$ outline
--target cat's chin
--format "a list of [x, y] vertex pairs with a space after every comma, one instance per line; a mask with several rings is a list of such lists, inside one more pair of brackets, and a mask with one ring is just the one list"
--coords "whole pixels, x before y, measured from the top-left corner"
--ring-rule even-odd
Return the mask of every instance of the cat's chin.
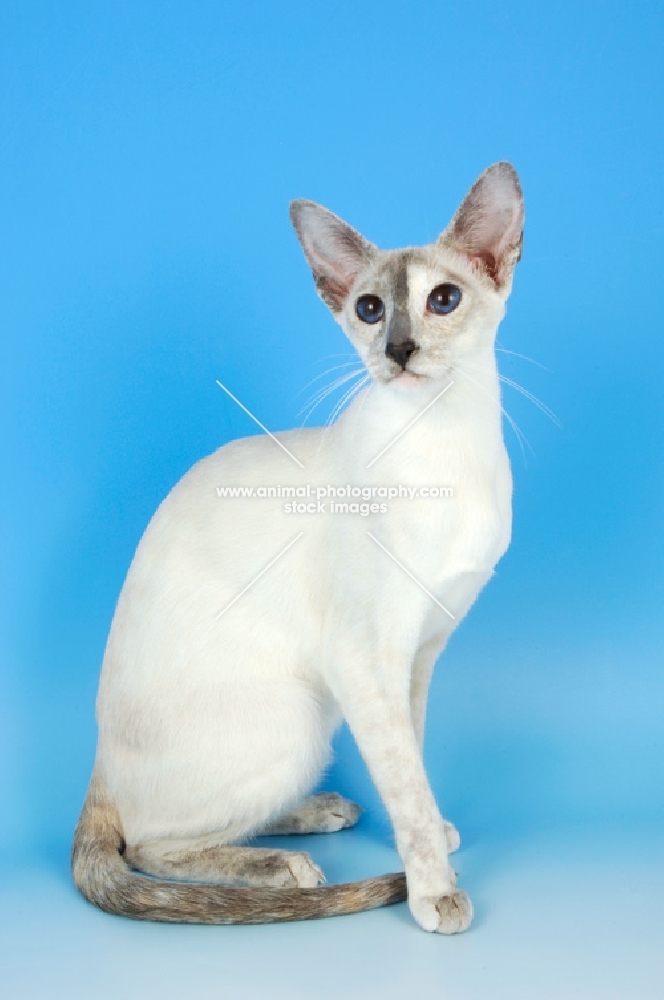
[[429, 380], [427, 376], [406, 370], [397, 375], [391, 380], [393, 383], [397, 383], [401, 385], [415, 385]]

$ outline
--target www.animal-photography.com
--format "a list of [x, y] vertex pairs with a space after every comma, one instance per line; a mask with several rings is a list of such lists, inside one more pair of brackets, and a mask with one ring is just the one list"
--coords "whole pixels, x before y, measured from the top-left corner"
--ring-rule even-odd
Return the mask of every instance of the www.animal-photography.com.
[[29, 0], [0, 9], [2, 403], [5, 431], [0, 709], [1, 883], [0, 983], [7, 1000], [386, 998], [420, 995], [466, 1000], [664, 1000], [664, 746], [662, 444], [660, 261], [664, 255], [662, 9], [595, 0], [543, 9], [523, 2], [304, 4]]

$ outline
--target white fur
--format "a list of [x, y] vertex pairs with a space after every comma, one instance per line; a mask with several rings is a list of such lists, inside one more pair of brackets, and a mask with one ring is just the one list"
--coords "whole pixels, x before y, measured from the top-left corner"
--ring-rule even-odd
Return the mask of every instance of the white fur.
[[[402, 378], [370, 385], [331, 428], [282, 433], [278, 437], [306, 468], [302, 469], [265, 436], [232, 442], [194, 466], [162, 503], [140, 543], [119, 600], [105, 655], [98, 699], [99, 746], [96, 764], [119, 810], [128, 845], [156, 838], [184, 839], [213, 834], [216, 843], [230, 843], [261, 829], [296, 804], [314, 787], [328, 761], [330, 740], [343, 715], [347, 720], [393, 821], [397, 845], [406, 869], [411, 910], [423, 928], [441, 929], [435, 901], [453, 889], [443, 824], [420, 759], [426, 694], [433, 664], [454, 627], [463, 618], [509, 543], [511, 524], [511, 477], [501, 432], [499, 390], [492, 345], [506, 295], [461, 264], [466, 287], [480, 300], [463, 341], [431, 379]], [[389, 513], [375, 516], [285, 514], [283, 499], [218, 499], [218, 485], [372, 484], [452, 485], [455, 498], [390, 501]], [[411, 276], [411, 304], [421, 314], [424, 291], [455, 258], [441, 249], [435, 275], [418, 271]], [[452, 379], [454, 384], [373, 466], [366, 466]], [[367, 536], [368, 529], [454, 616], [454, 621]], [[220, 619], [215, 616], [303, 530], [304, 534]], [[473, 382], [455, 376], [454, 362], [469, 355], [474, 360]]]

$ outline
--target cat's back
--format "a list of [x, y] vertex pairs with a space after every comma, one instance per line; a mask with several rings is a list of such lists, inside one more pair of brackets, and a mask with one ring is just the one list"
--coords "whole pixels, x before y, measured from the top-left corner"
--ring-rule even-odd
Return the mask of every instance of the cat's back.
[[136, 552], [134, 564], [158, 553], [160, 560], [175, 550], [178, 544], [189, 546], [201, 544], [209, 554], [214, 548], [217, 540], [224, 548], [232, 542], [230, 526], [241, 520], [253, 522], [257, 527], [263, 516], [283, 507], [279, 486], [287, 486], [295, 489], [309, 481], [313, 467], [321, 464], [321, 428], [313, 428], [281, 432], [273, 436], [261, 435], [232, 440], [197, 462], [178, 482], [159, 506], [146, 529]]
[[[266, 643], [276, 643], [292, 608], [313, 608], [315, 587], [310, 567], [296, 546], [285, 563], [268, 574], [237, 603], [231, 615], [220, 614], [298, 537], [299, 517], [289, 518], [285, 512], [286, 500], [274, 488], [284, 484], [295, 489], [312, 475], [312, 466], [321, 461], [320, 430], [313, 428], [298, 432], [286, 432], [277, 436], [287, 450], [303, 456], [302, 468], [270, 436], [257, 436], [233, 441], [196, 463], [180, 480], [157, 509], [138, 546], [120, 594], [105, 653], [100, 691], [102, 701], [110, 683], [143, 684], [142, 678], [182, 671], [182, 663], [193, 657], [207, 657], [217, 646], [240, 648], [245, 630], [255, 633], [255, 622], [261, 621]], [[314, 550], [322, 522], [314, 518], [308, 524], [308, 555]], [[306, 615], [301, 614], [298, 626], [306, 638]], [[282, 608], [283, 614], [266, 615], [265, 608]]]

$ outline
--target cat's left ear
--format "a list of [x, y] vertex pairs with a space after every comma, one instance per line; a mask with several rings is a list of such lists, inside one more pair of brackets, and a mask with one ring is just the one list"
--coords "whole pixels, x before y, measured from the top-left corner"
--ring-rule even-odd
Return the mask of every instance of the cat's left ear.
[[357, 276], [371, 261], [376, 248], [344, 221], [317, 203], [303, 199], [291, 202], [290, 217], [307, 260], [312, 270], [318, 293], [335, 315], [340, 312]]
[[439, 242], [452, 247], [474, 262], [491, 278], [498, 289], [506, 285], [510, 278], [514, 267], [520, 258], [523, 235], [524, 211], [523, 196], [517, 173], [508, 162], [502, 161], [492, 165], [483, 172], [471, 188], [447, 229], [439, 236]]

